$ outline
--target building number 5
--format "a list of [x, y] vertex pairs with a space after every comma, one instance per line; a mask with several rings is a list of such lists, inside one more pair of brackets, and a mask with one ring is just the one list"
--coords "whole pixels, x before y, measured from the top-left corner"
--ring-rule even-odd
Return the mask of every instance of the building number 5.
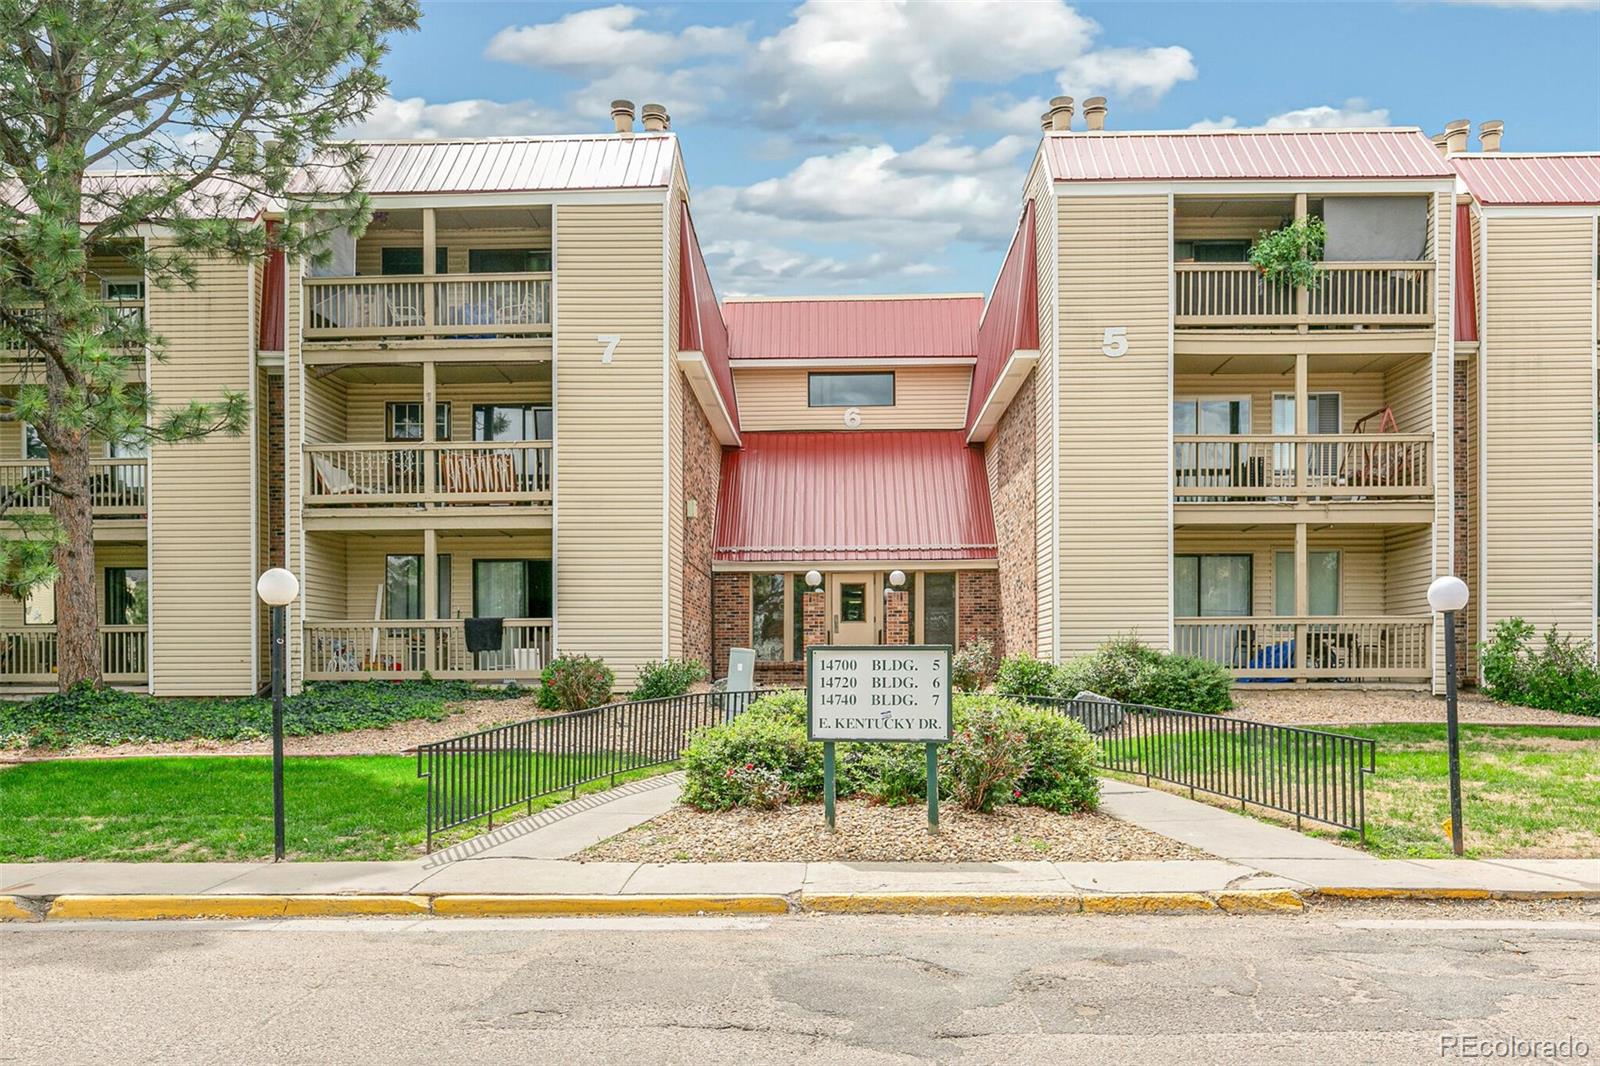
[[1126, 354], [1129, 348], [1126, 332], [1126, 327], [1116, 326], [1118, 327], [1106, 327], [1103, 334], [1102, 351], [1105, 356], [1112, 358], [1117, 358]]

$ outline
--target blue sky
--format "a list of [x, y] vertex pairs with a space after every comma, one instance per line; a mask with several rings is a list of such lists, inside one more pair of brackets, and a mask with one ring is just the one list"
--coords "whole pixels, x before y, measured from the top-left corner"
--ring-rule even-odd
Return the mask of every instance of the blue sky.
[[392, 92], [360, 132], [369, 136], [472, 136], [607, 130], [613, 97], [667, 104], [689, 168], [697, 226], [719, 291], [729, 293], [980, 291], [989, 287], [1011, 231], [1044, 100], [1059, 93], [1108, 96], [1110, 128], [1281, 125], [1417, 125], [1432, 133], [1454, 118], [1505, 120], [1505, 150], [1600, 149], [1600, 0], [1322, 3], [1008, 3], [997, 0], [910, 4], [857, 1], [848, 3], [756, 4], [593, 4], [445, 2], [425, 4], [421, 31], [396, 39], [386, 65]]

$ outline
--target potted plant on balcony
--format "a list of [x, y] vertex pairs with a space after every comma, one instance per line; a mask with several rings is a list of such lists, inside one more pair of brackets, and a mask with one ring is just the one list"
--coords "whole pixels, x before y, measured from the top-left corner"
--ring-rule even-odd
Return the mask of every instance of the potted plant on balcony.
[[1322, 219], [1313, 215], [1295, 220], [1274, 231], [1262, 231], [1250, 248], [1249, 260], [1266, 281], [1307, 288], [1315, 287], [1326, 241], [1326, 227]]

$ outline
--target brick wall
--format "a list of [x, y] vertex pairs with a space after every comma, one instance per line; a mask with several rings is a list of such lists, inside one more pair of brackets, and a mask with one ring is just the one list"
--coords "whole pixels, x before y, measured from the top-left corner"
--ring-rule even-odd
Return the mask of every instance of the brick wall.
[[998, 654], [1035, 650], [1036, 632], [1035, 569], [1035, 427], [1034, 396], [1036, 374], [1030, 373], [985, 445], [985, 457], [997, 536], [999, 568], [994, 591], [999, 617], [994, 640]]
[[711, 668], [713, 677], [726, 677], [729, 652], [735, 646], [748, 646], [751, 635], [751, 586], [749, 573], [716, 573], [711, 576], [712, 598], [712, 657]]
[[902, 590], [891, 590], [885, 595], [884, 610], [884, 645], [907, 645], [911, 643], [911, 637], [909, 603], [909, 594]]
[[[683, 387], [683, 496], [685, 503], [683, 522], [683, 656], [707, 663], [714, 657], [711, 562], [714, 544], [715, 515], [720, 475], [721, 448], [691, 389]], [[696, 500], [697, 514], [693, 519], [686, 514], [688, 500]], [[722, 669], [726, 669], [726, 652], [721, 657]]]
[[819, 589], [814, 591], [808, 591], [802, 594], [802, 602], [804, 641], [806, 647], [827, 645], [829, 641], [827, 619], [826, 592]]
[[996, 656], [1004, 656], [1010, 647], [1004, 625], [1001, 591], [1002, 581], [998, 570], [963, 570], [957, 572], [957, 639], [960, 646], [977, 639], [986, 639], [993, 643]]

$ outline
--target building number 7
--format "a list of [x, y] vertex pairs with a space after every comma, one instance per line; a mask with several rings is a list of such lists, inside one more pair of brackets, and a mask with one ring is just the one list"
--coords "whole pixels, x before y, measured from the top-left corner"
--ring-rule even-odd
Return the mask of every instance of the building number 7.
[[604, 346], [601, 358], [602, 363], [607, 364], [612, 363], [614, 353], [619, 344], [621, 339], [620, 335], [598, 335], [596, 340]]

